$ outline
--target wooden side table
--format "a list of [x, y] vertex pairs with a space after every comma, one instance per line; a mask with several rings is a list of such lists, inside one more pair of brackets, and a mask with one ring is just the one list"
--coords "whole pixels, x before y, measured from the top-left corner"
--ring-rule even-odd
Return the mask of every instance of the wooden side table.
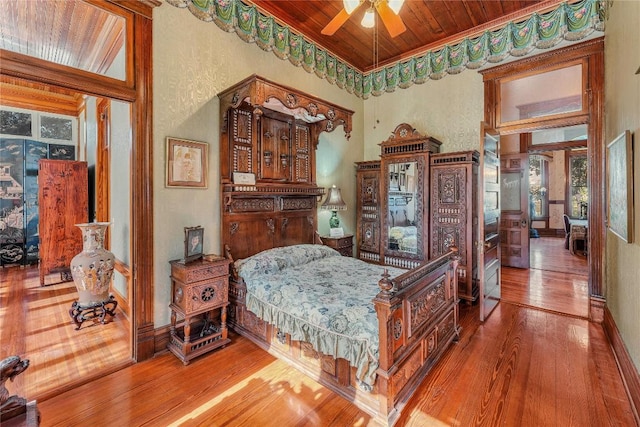
[[353, 255], [353, 234], [346, 234], [342, 237], [321, 236], [322, 243], [326, 246], [330, 247], [336, 250], [342, 254], [340, 255], [352, 257]]
[[[226, 321], [227, 314], [229, 267], [231, 260], [215, 255], [207, 255], [202, 259], [185, 264], [182, 260], [170, 261], [171, 269], [172, 293], [170, 339], [167, 346], [169, 350], [187, 365], [191, 359], [217, 348], [222, 347], [229, 343]], [[184, 326], [176, 327], [178, 313], [184, 320]]]

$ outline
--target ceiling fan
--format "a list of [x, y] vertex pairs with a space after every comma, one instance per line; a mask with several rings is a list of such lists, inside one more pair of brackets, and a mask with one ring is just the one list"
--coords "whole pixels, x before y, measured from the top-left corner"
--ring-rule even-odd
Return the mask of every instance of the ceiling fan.
[[378, 13], [384, 25], [392, 38], [400, 34], [406, 30], [406, 26], [398, 14], [402, 5], [405, 0], [343, 0], [343, 8], [323, 29], [321, 33], [325, 35], [333, 35], [348, 19], [354, 11], [364, 4], [370, 4], [360, 24], [367, 28], [372, 28], [375, 24], [375, 9]]

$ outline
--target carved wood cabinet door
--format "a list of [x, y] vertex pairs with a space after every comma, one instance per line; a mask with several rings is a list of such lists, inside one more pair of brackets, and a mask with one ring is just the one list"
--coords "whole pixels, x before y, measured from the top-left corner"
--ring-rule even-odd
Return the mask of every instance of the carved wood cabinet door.
[[54, 269], [62, 268], [68, 270], [70, 266], [71, 259], [83, 250], [83, 242], [81, 230], [74, 224], [86, 223], [88, 218], [88, 178], [86, 162], [42, 159], [39, 163], [39, 197], [38, 201], [40, 212], [40, 273], [41, 285], [44, 285], [44, 276]]
[[478, 161], [479, 153], [475, 151], [434, 154], [431, 159], [431, 179], [430, 222], [431, 236], [429, 257], [434, 258], [447, 252], [451, 246], [457, 247], [459, 251], [460, 261], [457, 272], [460, 298], [470, 303], [475, 301], [478, 297], [477, 268], [477, 254], [476, 243], [478, 239], [477, 232], [477, 209]]
[[311, 173], [314, 168], [311, 167], [311, 162], [315, 160], [314, 151], [315, 151], [311, 145], [310, 130], [309, 126], [300, 123], [296, 123], [292, 148], [291, 156], [293, 163], [293, 181], [297, 183], [310, 183], [314, 181]]
[[260, 159], [260, 174], [259, 179], [285, 182], [290, 181], [291, 175], [291, 159], [290, 155], [291, 147], [291, 122], [280, 120], [277, 118], [263, 115], [260, 121], [260, 147], [259, 151]]
[[356, 246], [358, 250], [358, 256], [361, 260], [379, 262], [380, 260], [381, 221], [380, 214], [380, 161], [356, 162], [357, 174], [357, 217]]

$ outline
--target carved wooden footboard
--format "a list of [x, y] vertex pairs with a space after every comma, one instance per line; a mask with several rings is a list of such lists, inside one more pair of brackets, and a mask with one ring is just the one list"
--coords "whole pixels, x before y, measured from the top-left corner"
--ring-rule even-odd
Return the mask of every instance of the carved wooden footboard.
[[[229, 326], [275, 356], [284, 360], [338, 394], [351, 401], [384, 425], [394, 425], [410, 397], [452, 341], [459, 337], [457, 283], [456, 270], [458, 262], [457, 252], [454, 248], [450, 253], [428, 262], [396, 278], [384, 277], [379, 282], [381, 290], [373, 301], [378, 316], [380, 339], [380, 365], [372, 392], [363, 392], [356, 383], [355, 369], [347, 360], [317, 353], [309, 343], [291, 340], [288, 334], [281, 333], [276, 327], [263, 321], [247, 309], [245, 304], [246, 286], [232, 271], [230, 286]], [[227, 256], [232, 257], [227, 249]]]

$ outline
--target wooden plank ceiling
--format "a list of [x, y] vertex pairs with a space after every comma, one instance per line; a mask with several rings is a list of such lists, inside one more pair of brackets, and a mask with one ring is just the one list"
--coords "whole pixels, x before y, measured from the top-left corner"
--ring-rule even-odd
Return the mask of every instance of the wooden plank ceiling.
[[74, 0], [1, 0], [0, 5], [0, 48], [64, 65], [101, 74], [106, 72], [124, 43], [125, 37], [125, 20], [85, 2]]
[[[263, 13], [274, 16], [278, 20], [363, 72], [439, 47], [499, 26], [508, 21], [515, 21], [536, 11], [557, 7], [561, 0], [406, 0], [398, 14], [408, 29], [395, 38], [391, 37], [381, 22], [376, 22], [378, 46], [377, 57], [373, 51], [375, 31], [360, 24], [363, 15], [372, 2], [388, 0], [361, 0], [361, 4], [338, 30], [331, 36], [321, 34], [322, 29], [343, 9], [343, 0], [252, 0]], [[124, 21], [108, 13], [101, 12], [90, 4], [75, 0], [1, 0], [0, 5], [0, 49], [11, 50], [70, 66], [101, 73], [109, 67], [124, 40]], [[70, 25], [70, 21], [81, 22], [82, 28]], [[28, 16], [37, 17], [29, 21]]]
[[[380, 20], [376, 23], [378, 46], [377, 57], [373, 52], [375, 29], [363, 27], [360, 23], [365, 12], [372, 3], [389, 0], [362, 0], [360, 5], [340, 28], [331, 36], [321, 34], [322, 29], [343, 9], [343, 0], [242, 0], [254, 4], [266, 14], [274, 16], [278, 20], [363, 72], [369, 71], [377, 65], [381, 66], [473, 35], [530, 14], [534, 11], [556, 7], [561, 0], [406, 0], [398, 14], [408, 29], [395, 38], [391, 37]], [[75, 0], [1, 0], [0, 5], [0, 48], [36, 56], [43, 59], [103, 74], [111, 63], [115, 54], [123, 43], [124, 21], [110, 14], [100, 11], [92, 5]]]
[[[381, 23], [377, 23], [378, 31], [378, 49], [377, 64], [381, 66], [416, 54], [475, 34], [479, 29], [483, 31], [532, 12], [541, 8], [548, 8], [561, 3], [556, 0], [405, 0], [399, 14], [408, 29], [393, 39]], [[370, 71], [375, 64], [373, 49], [374, 43], [374, 29], [364, 28], [360, 23], [370, 0], [366, 0], [356, 9], [345, 23], [332, 36], [322, 35], [321, 31], [343, 8], [343, 0], [252, 0], [265, 13], [273, 16], [279, 21], [305, 36], [363, 72]]]

